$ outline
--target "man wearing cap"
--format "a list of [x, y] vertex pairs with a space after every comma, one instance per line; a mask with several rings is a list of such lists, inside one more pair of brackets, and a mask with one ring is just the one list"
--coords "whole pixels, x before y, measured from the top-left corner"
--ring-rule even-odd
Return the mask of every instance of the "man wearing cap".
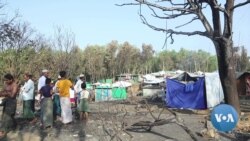
[[74, 87], [75, 91], [75, 93], [77, 96], [77, 104], [79, 104], [80, 100], [80, 92], [82, 91], [81, 84], [86, 81], [85, 80], [84, 74], [80, 74], [79, 77], [79, 78]]
[[45, 87], [45, 83], [47, 76], [48, 78], [49, 71], [47, 69], [43, 69], [45, 70], [42, 70], [42, 76], [39, 78], [38, 83], [38, 92], [44, 85]]
[[[44, 85], [45, 87], [46, 83], [45, 83], [47, 76], [48, 78], [49, 72], [47, 69], [43, 69], [42, 72], [42, 74], [38, 81], [38, 90], [37, 88], [38, 95], [40, 90]], [[35, 112], [34, 103], [33, 105], [33, 109]]]

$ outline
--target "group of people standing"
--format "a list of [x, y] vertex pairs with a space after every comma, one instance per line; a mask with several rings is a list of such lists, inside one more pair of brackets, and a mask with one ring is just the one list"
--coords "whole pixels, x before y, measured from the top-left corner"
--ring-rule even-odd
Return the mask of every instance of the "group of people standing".
[[[68, 79], [66, 71], [59, 71], [58, 79], [55, 83], [49, 76], [49, 71], [45, 69], [42, 72], [42, 76], [39, 78], [37, 88], [38, 100], [40, 104], [41, 109], [40, 116], [41, 125], [42, 129], [52, 127], [54, 121], [58, 116], [62, 123], [66, 125], [71, 123], [73, 119], [70, 98], [70, 90], [74, 90], [75, 95], [77, 103], [78, 111], [80, 114], [80, 118], [86, 126], [87, 121], [89, 109], [88, 104], [89, 93], [86, 88], [85, 78], [83, 74], [80, 75], [78, 80], [75, 85]], [[0, 129], [0, 138], [6, 135], [7, 132], [15, 128], [17, 124], [14, 117], [16, 112], [17, 101], [16, 97], [19, 93], [23, 101], [23, 119], [28, 122], [32, 124], [38, 121], [35, 115], [35, 86], [34, 82], [30, 73], [25, 73], [24, 76], [25, 83], [21, 88], [12, 75], [8, 74], [4, 75], [4, 86], [0, 93], [0, 97], [5, 97], [3, 106], [3, 110], [2, 123]]]

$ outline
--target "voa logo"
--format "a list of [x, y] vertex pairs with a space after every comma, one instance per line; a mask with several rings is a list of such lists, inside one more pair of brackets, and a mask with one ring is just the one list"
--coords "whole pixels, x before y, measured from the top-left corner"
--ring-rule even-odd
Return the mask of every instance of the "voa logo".
[[213, 125], [217, 130], [222, 131], [229, 131], [233, 130], [236, 126], [238, 121], [238, 114], [236, 110], [231, 106], [226, 104], [221, 104], [215, 107], [214, 108], [210, 116], [211, 116], [211, 121]]
[[234, 122], [235, 121], [232, 114], [222, 115], [224, 114], [215, 114], [216, 121], [219, 122], [225, 121], [226, 122]]

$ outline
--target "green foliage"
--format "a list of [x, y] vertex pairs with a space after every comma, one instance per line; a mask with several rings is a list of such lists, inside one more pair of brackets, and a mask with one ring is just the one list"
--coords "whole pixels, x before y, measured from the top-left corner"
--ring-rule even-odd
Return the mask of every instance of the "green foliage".
[[32, 46], [27, 46], [19, 50], [18, 55], [15, 50], [11, 49], [0, 52], [0, 62], [1, 74], [13, 71], [17, 69], [19, 74], [22, 74], [27, 71], [32, 72], [37, 79], [41, 70], [45, 68], [50, 70], [50, 75], [52, 78], [56, 78], [60, 70], [65, 69], [69, 72], [69, 76], [73, 81], [80, 73], [84, 73], [89, 81], [95, 81], [102, 78], [110, 78], [123, 73], [131, 73], [135, 74], [140, 73], [149, 73], [164, 70], [176, 70], [180, 69], [191, 72], [198, 71], [215, 71], [217, 68], [217, 60], [215, 56], [201, 50], [197, 51], [190, 51], [182, 48], [179, 52], [173, 50], [168, 52], [167, 50], [157, 53], [154, 52], [151, 46], [143, 45], [141, 50], [131, 45], [127, 42], [119, 45], [117, 41], [113, 41], [105, 46], [93, 45], [87, 46], [84, 50], [76, 46], [72, 47], [69, 52], [53, 49], [52, 45], [41, 43], [36, 49]]
[[127, 42], [120, 44], [116, 41], [112, 41], [108, 44], [104, 46], [94, 45], [89, 45], [83, 49], [75, 45], [72, 33], [63, 32], [60, 28], [57, 29], [56, 36], [51, 42], [47, 41], [42, 37], [32, 38], [32, 32], [28, 32], [28, 25], [13, 24], [9, 26], [13, 28], [13, 34], [9, 34], [10, 37], [1, 38], [4, 43], [0, 52], [0, 75], [2, 76], [8, 72], [13, 73], [18, 79], [22, 79], [22, 75], [25, 72], [31, 72], [34, 76], [35, 81], [40, 75], [40, 71], [45, 68], [50, 70], [50, 77], [55, 78], [57, 77], [59, 71], [64, 70], [68, 72], [68, 77], [74, 80], [80, 73], [84, 73], [87, 77], [88, 81], [95, 81], [104, 78], [112, 78], [116, 75], [127, 73], [138, 74], [138, 73], [143, 74], [165, 70], [177, 70], [179, 69], [192, 72], [197, 71], [213, 71], [217, 69], [216, 57], [208, 53], [201, 50], [197, 51], [191, 51], [183, 48], [178, 52], [174, 50], [170, 51], [164, 51], [157, 53], [153, 50], [153, 45], [142, 44], [141, 50]]
[[[0, 30], [0, 39], [1, 43], [0, 48], [0, 76], [2, 76], [6, 73], [13, 73], [18, 79], [23, 80], [22, 76], [25, 72], [29, 72], [33, 74], [35, 81], [39, 77], [42, 69], [46, 69], [50, 70], [50, 77], [57, 78], [59, 71], [64, 70], [68, 72], [68, 77], [73, 80], [81, 73], [85, 73], [87, 80], [93, 82], [100, 79], [109, 78], [113, 78], [114, 76], [126, 73], [139, 74], [143, 74], [165, 70], [165, 71], [172, 70], [177, 70], [179, 69], [191, 72], [200, 71], [209, 72], [217, 70], [217, 58], [216, 56], [202, 50], [194, 51], [183, 48], [178, 51], [173, 50], [169, 51], [167, 50], [156, 53], [153, 46], [149, 44], [142, 44], [141, 48], [138, 48], [128, 42], [120, 44], [116, 41], [112, 41], [108, 44], [103, 46], [97, 45], [90, 45], [84, 48], [81, 48], [75, 45], [73, 32], [63, 32], [62, 28], [57, 28], [55, 34], [55, 38], [49, 41], [42, 36], [36, 35], [34, 37], [32, 30], [28, 25], [15, 22], [11, 22], [8, 24], [3, 24]], [[238, 56], [239, 61], [238, 66], [242, 70], [250, 69], [249, 60], [246, 53], [246, 49], [242, 48], [242, 54]]]

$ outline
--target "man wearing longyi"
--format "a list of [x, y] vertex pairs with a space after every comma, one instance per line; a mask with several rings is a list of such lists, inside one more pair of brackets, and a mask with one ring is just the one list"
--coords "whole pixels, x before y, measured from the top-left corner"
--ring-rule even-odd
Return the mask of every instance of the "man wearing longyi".
[[12, 75], [8, 73], [9, 74], [4, 75], [4, 84], [3, 88], [0, 92], [0, 97], [6, 97], [5, 100], [3, 107], [3, 111], [2, 122], [0, 129], [0, 139], [4, 137], [9, 131], [15, 129], [16, 127], [16, 122], [14, 117], [16, 112], [16, 103], [17, 105], [16, 95], [18, 94], [18, 90], [19, 91], [17, 82], [15, 81], [13, 76]]

